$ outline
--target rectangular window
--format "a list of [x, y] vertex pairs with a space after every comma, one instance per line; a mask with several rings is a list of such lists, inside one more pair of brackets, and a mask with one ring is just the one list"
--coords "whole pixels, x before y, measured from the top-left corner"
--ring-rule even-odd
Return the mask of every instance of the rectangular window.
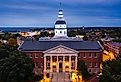
[[89, 63], [89, 67], [92, 67], [92, 63], [90, 61]]
[[92, 58], [92, 53], [89, 53], [89, 58]]
[[96, 59], [98, 57], [98, 53], [95, 53], [94, 56]]
[[73, 67], [75, 67], [75, 62], [72, 62], [71, 65]]
[[86, 58], [86, 53], [84, 53], [83, 56], [83, 58]]
[[35, 53], [35, 58], [38, 58], [38, 54]]
[[98, 67], [98, 63], [95, 62], [94, 65], [94, 67]]
[[65, 56], [65, 61], [69, 61], [69, 56]]
[[50, 61], [50, 56], [46, 56], [46, 61]]
[[38, 63], [36, 61], [35, 66], [37, 69], [38, 67]]
[[[63, 56], [58, 56], [58, 61], [63, 61]], [[55, 59], [56, 60], [55, 63], [57, 61], [56, 57], [57, 58], [56, 56]]]
[[75, 56], [71, 56], [71, 61], [75, 61]]
[[30, 52], [29, 57], [32, 58], [32, 54]]
[[43, 58], [43, 54], [38, 54], [42, 57], [40, 58]]
[[47, 71], [49, 68], [50, 70], [50, 63], [48, 62], [46, 66]]
[[38, 63], [38, 67], [41, 68], [43, 68], [43, 63]]
[[95, 69], [95, 73], [98, 73], [97, 69]]
[[92, 71], [89, 67], [88, 72], [91, 73], [92, 73]]

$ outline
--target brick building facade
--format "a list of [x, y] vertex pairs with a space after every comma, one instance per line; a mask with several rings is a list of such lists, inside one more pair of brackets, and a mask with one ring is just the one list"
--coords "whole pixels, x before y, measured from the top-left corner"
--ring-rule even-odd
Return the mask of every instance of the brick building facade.
[[65, 20], [63, 17], [63, 11], [61, 10], [59, 10], [59, 13], [58, 18], [55, 24], [55, 36], [51, 38], [47, 37], [42, 37], [38, 40], [40, 41], [28, 40], [30, 41], [25, 41], [18, 47], [19, 51], [23, 52], [31, 58], [32, 58], [33, 62], [34, 62], [35, 66], [34, 70], [35, 74], [47, 73], [60, 72], [73, 72], [77, 70], [77, 65], [79, 61], [85, 61], [87, 67], [89, 72], [92, 73], [99, 73], [100, 67], [100, 65], [102, 61], [102, 48], [101, 44], [97, 41], [83, 41], [81, 38], [77, 37], [68, 37], [67, 34], [67, 29]]

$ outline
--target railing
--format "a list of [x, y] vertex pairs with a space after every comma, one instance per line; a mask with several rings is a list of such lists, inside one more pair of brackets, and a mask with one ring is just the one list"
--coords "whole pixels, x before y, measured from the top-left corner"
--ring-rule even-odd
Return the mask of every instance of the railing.
[[50, 76], [51, 80], [50, 82], [70, 82], [71, 79], [70, 75], [71, 77], [70, 73], [62, 72], [55, 72], [57, 73], [52, 73], [51, 78]]

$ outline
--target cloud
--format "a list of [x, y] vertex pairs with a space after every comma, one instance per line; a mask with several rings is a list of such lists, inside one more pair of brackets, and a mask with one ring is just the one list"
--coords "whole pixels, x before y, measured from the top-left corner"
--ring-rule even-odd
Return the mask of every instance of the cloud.
[[55, 17], [43, 15], [44, 16], [33, 16], [27, 15], [29, 16], [14, 14], [11, 14], [7, 15], [2, 15], [2, 17], [0, 17], [0, 19], [3, 21], [0, 21], [0, 26], [51, 26], [53, 23], [54, 25], [54, 23], [56, 19]]
[[[90, 3], [92, 4], [95, 3], [93, 4], [98, 3], [117, 3], [121, 1], [119, 0], [60, 0], [62, 1], [61, 2], [66, 3], [86, 3], [84, 4]], [[53, 0], [59, 2], [60, 2], [59, 0]]]
[[[53, 27], [57, 17], [59, 6], [59, 4], [60, 0], [20, 0], [1, 0], [0, 3], [0, 21], [0, 25], [5, 25], [22, 26], [43, 26], [51, 26]], [[62, 4], [62, 8], [64, 9], [64, 14], [66, 19], [69, 26], [86, 26], [103, 25], [121, 25], [120, 23], [121, 21], [121, 10], [120, 12], [121, 7], [118, 2], [121, 0], [61, 0]]]
[[[4, 16], [0, 18], [2, 21], [0, 21], [0, 25], [3, 26], [37, 26], [44, 27], [48, 26], [46, 27], [50, 27], [54, 28], [54, 24], [56, 20], [56, 15], [51, 14], [51, 16], [45, 16], [47, 15], [43, 16], [39, 17], [39, 16], [36, 17], [32, 16], [28, 16], [30, 15], [26, 16], [18, 15], [19, 14], [15, 15], [16, 14], [12, 15], [4, 15]], [[67, 25], [70, 27], [75, 26], [73, 27], [80, 26], [120, 26], [121, 18], [117, 18], [104, 16], [81, 16], [67, 15], [66, 17], [65, 15], [66, 22], [67, 20]]]

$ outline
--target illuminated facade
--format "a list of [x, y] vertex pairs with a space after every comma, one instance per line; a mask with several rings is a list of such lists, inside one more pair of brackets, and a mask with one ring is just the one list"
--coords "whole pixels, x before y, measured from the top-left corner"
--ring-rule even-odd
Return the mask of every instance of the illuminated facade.
[[35, 64], [35, 68], [34, 70], [35, 74], [47, 73], [62, 72], [73, 72], [77, 70], [78, 69], [77, 66], [78, 62], [83, 61], [85, 61], [87, 67], [89, 72], [92, 73], [98, 73], [100, 69], [100, 64], [102, 61], [102, 47], [98, 41], [83, 41], [81, 38], [77, 37], [68, 37], [67, 34], [67, 26], [64, 18], [63, 17], [63, 11], [61, 10], [59, 10], [59, 13], [58, 18], [55, 24], [55, 36], [51, 38], [46, 37], [38, 39], [40, 40], [38, 41], [33, 41], [35, 40], [29, 41], [25, 41], [20, 45], [18, 49], [22, 52], [26, 53], [26, 55], [28, 55], [33, 60]]

